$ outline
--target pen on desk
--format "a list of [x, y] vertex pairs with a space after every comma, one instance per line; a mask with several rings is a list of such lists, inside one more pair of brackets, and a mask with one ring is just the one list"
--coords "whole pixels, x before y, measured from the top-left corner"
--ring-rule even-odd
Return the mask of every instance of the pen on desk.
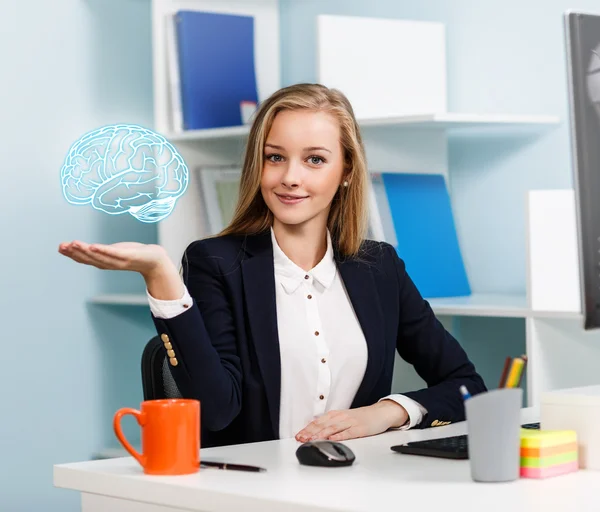
[[459, 387], [461, 393], [464, 400], [471, 398], [471, 395], [465, 385], [461, 385], [460, 388]]
[[201, 467], [212, 468], [227, 470], [234, 470], [252, 472], [261, 472], [266, 471], [266, 469], [259, 467], [247, 465], [227, 463], [218, 462], [210, 461], [201, 461], [200, 465]]

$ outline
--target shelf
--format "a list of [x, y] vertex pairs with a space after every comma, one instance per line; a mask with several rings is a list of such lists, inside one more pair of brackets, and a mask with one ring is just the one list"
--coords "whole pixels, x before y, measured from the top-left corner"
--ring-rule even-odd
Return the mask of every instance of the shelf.
[[481, 294], [473, 294], [470, 296], [427, 299], [436, 315], [457, 316], [501, 317], [510, 318], [522, 318], [530, 316], [531, 312], [527, 303], [527, 298], [523, 295]]
[[539, 319], [560, 319], [575, 320], [579, 321], [583, 323], [583, 315], [581, 312], [567, 311], [531, 311], [531, 314], [529, 316]]
[[[427, 299], [435, 312], [440, 315], [461, 316], [483, 316], [506, 317], [524, 317], [530, 315], [525, 296], [486, 294], [475, 294], [471, 296]], [[145, 294], [104, 294], [92, 298], [91, 302], [97, 304], [140, 306], [148, 306], [148, 301]], [[552, 316], [561, 316], [561, 313], [547, 313]]]
[[[533, 311], [528, 307], [526, 297], [522, 295], [484, 294], [474, 294], [470, 296], [427, 299], [432, 308], [437, 315], [448, 316], [466, 316], [489, 317], [520, 318], [530, 317], [545, 318], [582, 319], [581, 312], [558, 311]], [[92, 297], [90, 303], [120, 306], [142, 306], [149, 307], [146, 294], [105, 294]]]
[[100, 304], [119, 305], [142, 306], [149, 306], [147, 296], [144, 294], [104, 294], [93, 297], [90, 301], [91, 303]]
[[[560, 119], [555, 116], [500, 115], [487, 115], [448, 113], [413, 115], [358, 120], [361, 128], [390, 127], [409, 129], [433, 129], [442, 130], [535, 127], [553, 126], [559, 123]], [[226, 139], [241, 138], [247, 136], [249, 129], [248, 125], [239, 126], [187, 131], [180, 133], [166, 134], [167, 138], [172, 142], [183, 141], [196, 141], [214, 139]]]
[[391, 117], [387, 118], [366, 119], [358, 121], [361, 127], [395, 126], [409, 128], [446, 129], [446, 130], [462, 128], [479, 128], [483, 129], [492, 127], [501, 128], [499, 127], [542, 126], [558, 124], [559, 118], [555, 116], [500, 115], [486, 115], [451, 113], [440, 113], [436, 114], [429, 114]]

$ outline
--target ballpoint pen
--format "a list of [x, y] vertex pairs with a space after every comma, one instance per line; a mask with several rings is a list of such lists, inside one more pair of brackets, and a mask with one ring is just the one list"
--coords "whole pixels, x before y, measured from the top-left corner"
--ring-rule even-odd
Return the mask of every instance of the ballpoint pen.
[[226, 470], [234, 470], [252, 472], [263, 472], [267, 470], [264, 468], [254, 466], [238, 464], [227, 463], [210, 461], [201, 461], [200, 467], [221, 469]]

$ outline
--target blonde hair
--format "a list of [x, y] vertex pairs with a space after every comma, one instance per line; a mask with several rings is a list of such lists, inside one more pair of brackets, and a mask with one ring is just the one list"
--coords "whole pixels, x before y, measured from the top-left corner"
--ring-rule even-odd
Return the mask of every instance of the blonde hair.
[[280, 112], [286, 110], [303, 110], [327, 112], [338, 120], [341, 134], [340, 139], [344, 155], [344, 179], [348, 181], [348, 187], [340, 187], [333, 198], [327, 224], [335, 247], [342, 255], [353, 256], [357, 254], [366, 235], [368, 222], [367, 195], [368, 181], [366, 159], [361, 134], [350, 103], [342, 92], [317, 84], [296, 84], [277, 91], [259, 106], [249, 134], [241, 176], [238, 202], [231, 222], [219, 235], [234, 234], [238, 235], [259, 233], [270, 228], [273, 221], [273, 215], [262, 198], [260, 186], [264, 162], [264, 147], [275, 116]]

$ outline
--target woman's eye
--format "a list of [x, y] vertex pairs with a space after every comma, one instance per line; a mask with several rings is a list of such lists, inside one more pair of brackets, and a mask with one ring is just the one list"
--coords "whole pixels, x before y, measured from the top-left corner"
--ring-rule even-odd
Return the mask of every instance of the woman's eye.
[[323, 163], [324, 163], [324, 159], [322, 157], [316, 156], [312, 156], [307, 160], [313, 165], [319, 165]]
[[272, 162], [280, 162], [284, 159], [283, 158], [281, 155], [277, 154], [269, 154], [271, 155], [266, 155], [266, 159]]

